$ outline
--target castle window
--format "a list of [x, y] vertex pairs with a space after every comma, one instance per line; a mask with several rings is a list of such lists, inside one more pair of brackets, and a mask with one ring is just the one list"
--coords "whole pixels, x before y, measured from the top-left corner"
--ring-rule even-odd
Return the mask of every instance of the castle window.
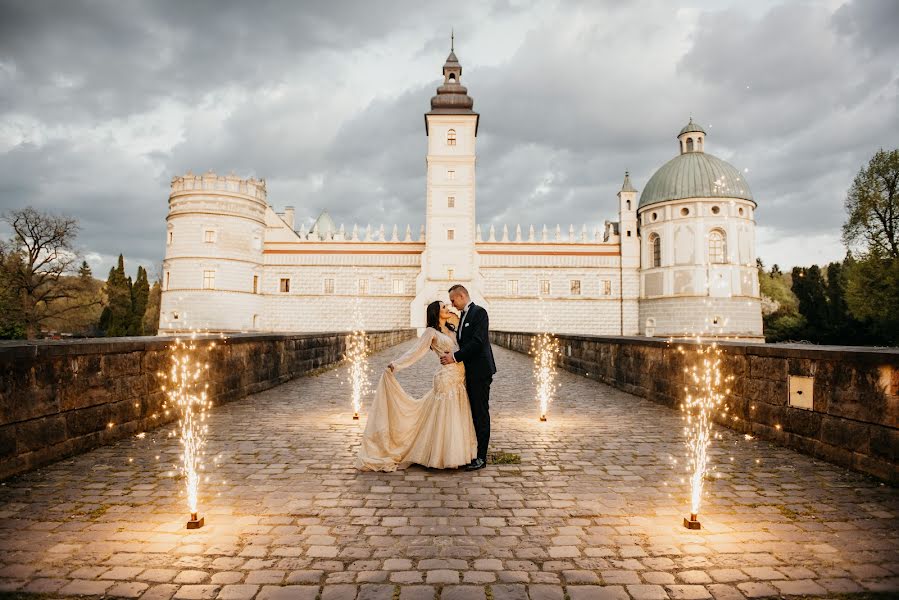
[[215, 270], [204, 270], [203, 281], [203, 289], [214, 289], [215, 281]]
[[205, 230], [204, 237], [204, 242], [207, 243], [214, 243], [215, 241], [215, 231], [213, 230]]
[[711, 209], [712, 214], [717, 215], [720, 213], [720, 207], [716, 206], [713, 206]]
[[454, 208], [455, 206], [455, 197], [450, 195], [447, 199], [447, 207], [450, 208]]
[[326, 278], [324, 281], [324, 294], [334, 294], [334, 279], [330, 278]]
[[703, 143], [703, 139], [700, 137], [701, 138], [697, 138], [696, 142], [697, 146], [697, 150], [702, 150]]
[[253, 278], [252, 289], [252, 293], [257, 295], [258, 291], [258, 283], [259, 277], [256, 275], [254, 275]]
[[629, 212], [631, 209], [631, 202], [632, 201], [628, 200], [626, 202], [626, 208]]
[[581, 280], [570, 280], [570, 295], [581, 295]]
[[175, 320], [179, 320], [180, 316], [179, 313], [175, 312], [173, 312], [172, 315], [172, 319]]
[[680, 212], [681, 216], [687, 217], [690, 213], [689, 208], [683, 207], [685, 208], [681, 208]]
[[549, 280], [540, 280], [539, 285], [539, 290], [540, 294], [545, 296], [549, 295], [551, 291], [550, 282]]
[[508, 291], [508, 295], [517, 296], [519, 292], [519, 280], [508, 280], [508, 286], [507, 284]]
[[447, 240], [449, 241], [453, 241], [454, 239], [454, 230], [452, 229], [448, 229], [447, 232]]
[[739, 215], [742, 216], [744, 215], [744, 209], [741, 207], [740, 206], [738, 213], [739, 211]]
[[451, 280], [455, 278], [454, 277], [455, 272], [454, 268], [448, 268], [447, 271], [447, 278]]
[[165, 289], [168, 290], [170, 286], [170, 272], [167, 271], [165, 275]]
[[661, 267], [661, 243], [660, 236], [655, 233], [651, 234], [649, 239], [651, 250], [651, 267]]
[[709, 235], [709, 262], [712, 264], [726, 264], [726, 240], [724, 232], [717, 230], [712, 230]]
[[658, 214], [655, 212], [653, 212], [651, 216], [652, 220], [652, 221], [656, 221], [658, 217]]
[[609, 280], [602, 280], [601, 282], [601, 286], [602, 294], [607, 296], [612, 294], [611, 293], [611, 281]]
[[358, 279], [358, 295], [366, 295], [368, 292], [368, 279]]
[[453, 181], [451, 180], [455, 180], [456, 176], [456, 174], [455, 170], [447, 170], [446, 175], [447, 173], [447, 179]]
[[456, 144], [456, 131], [453, 129], [449, 129], [447, 133], [447, 145], [451, 146], [455, 146]]
[[290, 278], [280, 278], [280, 286], [279, 288], [281, 293], [290, 293]]
[[173, 232], [169, 231], [168, 234], [168, 243], [169, 245], [172, 244], [173, 240]]
[[405, 282], [400, 279], [393, 279], [393, 294], [405, 294]]
[[694, 148], [694, 144], [693, 139], [688, 137], [686, 142], [686, 146], [687, 152], [692, 152]]

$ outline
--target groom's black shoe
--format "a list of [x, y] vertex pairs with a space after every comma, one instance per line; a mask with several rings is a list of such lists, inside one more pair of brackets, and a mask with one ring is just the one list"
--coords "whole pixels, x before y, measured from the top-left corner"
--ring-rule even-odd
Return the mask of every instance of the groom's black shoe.
[[482, 469], [486, 467], [486, 461], [478, 457], [473, 460], [470, 464], [466, 466], [466, 471], [473, 471]]

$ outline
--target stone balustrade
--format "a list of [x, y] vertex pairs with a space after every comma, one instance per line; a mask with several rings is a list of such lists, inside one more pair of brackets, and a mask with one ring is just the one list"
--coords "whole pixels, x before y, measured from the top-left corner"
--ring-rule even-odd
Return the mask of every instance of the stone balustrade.
[[[735, 430], [768, 440], [894, 484], [899, 483], [897, 460], [899, 453], [899, 349], [721, 342], [723, 372], [733, 375], [727, 416], [716, 415], [716, 421]], [[674, 408], [678, 407], [683, 397], [691, 342], [669, 342], [651, 338], [559, 335], [561, 350], [560, 367], [605, 383], [622, 390]], [[492, 343], [523, 353], [529, 353], [534, 334], [493, 331]], [[678, 353], [677, 345], [683, 346], [687, 354]]]
[[[0, 480], [174, 420], [177, 415], [171, 410], [166, 415], [159, 373], [169, 368], [168, 349], [175, 337], [141, 337], [66, 341], [0, 342]], [[323, 333], [319, 334], [237, 334], [221, 339], [217, 336], [198, 337], [198, 346], [204, 348], [214, 341], [217, 347], [204, 353], [209, 369], [207, 378], [209, 399], [215, 404], [238, 399], [339, 362], [345, 351], [346, 333]], [[369, 332], [371, 351], [378, 351], [415, 336], [415, 330]]]

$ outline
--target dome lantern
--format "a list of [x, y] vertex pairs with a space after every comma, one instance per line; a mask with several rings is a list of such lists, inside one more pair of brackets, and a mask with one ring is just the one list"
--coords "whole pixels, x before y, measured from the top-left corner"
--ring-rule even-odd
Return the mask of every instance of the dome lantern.
[[694, 123], [691, 116], [688, 123], [680, 131], [677, 137], [680, 144], [680, 154], [691, 152], [704, 152], [704, 140], [706, 133], [704, 129], [698, 124]]

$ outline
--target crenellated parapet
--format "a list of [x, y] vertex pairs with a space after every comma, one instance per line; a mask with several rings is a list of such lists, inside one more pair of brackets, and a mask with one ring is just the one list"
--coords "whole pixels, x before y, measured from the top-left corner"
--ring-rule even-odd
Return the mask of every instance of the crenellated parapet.
[[568, 229], [563, 229], [561, 225], [550, 227], [544, 224], [539, 230], [531, 224], [525, 232], [521, 225], [516, 225], [513, 232], [505, 224], [499, 232], [493, 224], [488, 227], [485, 238], [483, 226], [479, 224], [476, 227], [476, 243], [564, 243], [579, 244], [602, 243], [608, 243], [609, 241], [603, 230], [595, 226], [589, 229], [585, 223], [577, 230], [574, 225], [569, 225]]
[[174, 176], [171, 182], [171, 192], [173, 196], [183, 192], [224, 192], [253, 197], [265, 203], [267, 198], [266, 184], [264, 179], [242, 178], [235, 175], [220, 176], [211, 171], [201, 175], [196, 175], [189, 172], [182, 176]]

